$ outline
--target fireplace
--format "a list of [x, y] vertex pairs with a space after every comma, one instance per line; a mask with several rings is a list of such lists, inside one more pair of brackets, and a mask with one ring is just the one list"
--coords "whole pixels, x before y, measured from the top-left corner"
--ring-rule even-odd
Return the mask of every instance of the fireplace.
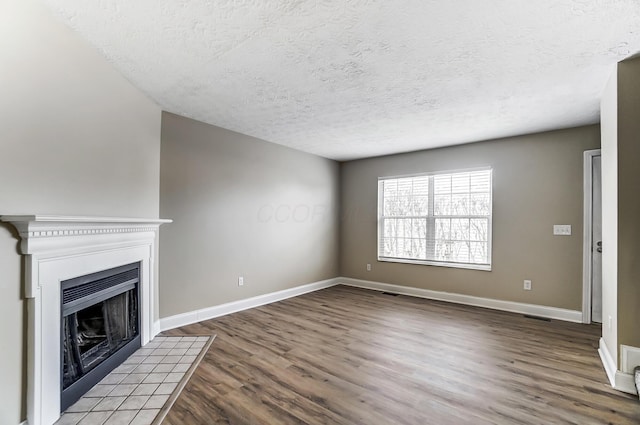
[[[156, 240], [159, 226], [172, 220], [129, 218], [49, 216], [32, 215], [10, 216], [3, 215], [0, 220], [11, 223], [18, 230], [25, 267], [24, 294], [27, 303], [28, 321], [27, 362], [27, 417], [29, 425], [53, 425], [66, 405], [83, 390], [75, 385], [90, 379], [102, 379], [89, 372], [96, 371], [103, 373], [112, 366], [110, 360], [93, 362], [106, 351], [105, 338], [111, 338], [108, 350], [115, 362], [128, 356], [127, 349], [148, 343], [160, 330], [155, 308], [157, 285], [155, 277]], [[90, 287], [83, 283], [104, 278], [103, 272], [115, 270], [138, 275], [137, 281], [128, 278], [112, 286], [105, 284], [96, 291], [99, 295], [90, 302], [71, 300], [71, 293], [82, 292]], [[116, 324], [112, 318], [114, 311], [126, 308], [129, 314], [136, 312], [137, 318], [120, 318]], [[70, 333], [81, 334], [83, 341], [65, 341], [64, 332], [65, 325]], [[132, 264], [137, 265], [138, 272], [118, 268]], [[104, 313], [105, 302], [112, 312]], [[63, 392], [76, 393], [67, 399]], [[65, 371], [65, 346], [68, 354]], [[115, 334], [107, 337], [115, 329]], [[77, 349], [79, 353], [70, 352]]]
[[139, 282], [140, 266], [138, 262], [61, 282], [61, 411], [65, 410], [141, 346], [139, 311]]

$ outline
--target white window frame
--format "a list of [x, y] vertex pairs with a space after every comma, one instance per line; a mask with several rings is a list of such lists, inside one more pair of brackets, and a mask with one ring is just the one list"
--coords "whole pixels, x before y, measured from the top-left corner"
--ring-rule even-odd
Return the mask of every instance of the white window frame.
[[[479, 168], [448, 170], [392, 176], [379, 177], [377, 190], [378, 196], [377, 237], [377, 249], [378, 261], [383, 262], [403, 263], [467, 269], [483, 271], [491, 271], [492, 267], [493, 211], [493, 171], [491, 167], [483, 167]], [[490, 212], [488, 218], [487, 238], [488, 264], [468, 263], [444, 261], [415, 259], [398, 257], [388, 257], [381, 255], [381, 239], [384, 235], [383, 204], [384, 195], [382, 192], [380, 182], [388, 180], [415, 177], [444, 175], [469, 172], [475, 171], [490, 171], [490, 181], [489, 204]], [[434, 225], [436, 218], [487, 218], [487, 216], [434, 216], [434, 196], [433, 179], [429, 179], [428, 204], [428, 215], [417, 217], [405, 217], [408, 218], [425, 218], [427, 221], [427, 226]]]

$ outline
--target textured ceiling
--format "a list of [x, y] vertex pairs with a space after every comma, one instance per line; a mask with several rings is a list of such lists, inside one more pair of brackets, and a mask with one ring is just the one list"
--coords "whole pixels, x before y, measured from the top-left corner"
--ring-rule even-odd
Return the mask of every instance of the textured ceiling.
[[329, 158], [344, 160], [456, 144], [599, 122], [599, 96], [616, 62], [640, 51], [640, 0], [417, 0], [413, 1], [243, 0], [45, 0], [53, 12], [97, 47], [121, 73], [167, 111]]

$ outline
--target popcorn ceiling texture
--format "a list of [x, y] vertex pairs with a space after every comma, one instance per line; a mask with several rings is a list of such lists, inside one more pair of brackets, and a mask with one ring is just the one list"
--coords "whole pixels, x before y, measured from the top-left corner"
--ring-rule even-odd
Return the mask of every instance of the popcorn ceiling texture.
[[616, 62], [640, 51], [640, 3], [636, 0], [417, 0], [413, 1], [243, 0], [44, 0], [55, 13], [87, 39], [135, 85], [168, 111], [332, 159], [344, 160], [435, 147], [599, 122], [599, 96]]

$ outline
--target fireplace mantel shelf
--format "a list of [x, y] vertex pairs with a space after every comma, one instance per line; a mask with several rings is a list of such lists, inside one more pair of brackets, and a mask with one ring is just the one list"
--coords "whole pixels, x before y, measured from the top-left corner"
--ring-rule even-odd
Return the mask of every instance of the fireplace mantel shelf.
[[54, 223], [128, 223], [133, 224], [148, 223], [160, 224], [173, 222], [172, 220], [164, 219], [135, 218], [127, 217], [107, 217], [85, 216], [73, 216], [51, 215], [1, 215], [0, 220], [8, 222], [36, 222], [43, 223], [45, 222]]
[[98, 228], [102, 227], [112, 229], [115, 227], [148, 226], [156, 227], [162, 224], [171, 223], [173, 220], [163, 219], [116, 217], [71, 216], [43, 215], [0, 215], [0, 221], [12, 223], [20, 232], [21, 237], [59, 236], [61, 234], [53, 234], [41, 233], [46, 230], [57, 231], [62, 231], [67, 230], [72, 231], [82, 227]]
[[1, 215], [0, 221], [11, 223], [17, 230], [22, 240], [21, 247], [22, 254], [33, 254], [39, 251], [72, 247], [78, 240], [69, 240], [68, 236], [91, 236], [136, 234], [141, 232], [156, 231], [160, 225], [173, 222], [167, 219], [143, 218], [109, 217], [77, 216], [39, 215]]

